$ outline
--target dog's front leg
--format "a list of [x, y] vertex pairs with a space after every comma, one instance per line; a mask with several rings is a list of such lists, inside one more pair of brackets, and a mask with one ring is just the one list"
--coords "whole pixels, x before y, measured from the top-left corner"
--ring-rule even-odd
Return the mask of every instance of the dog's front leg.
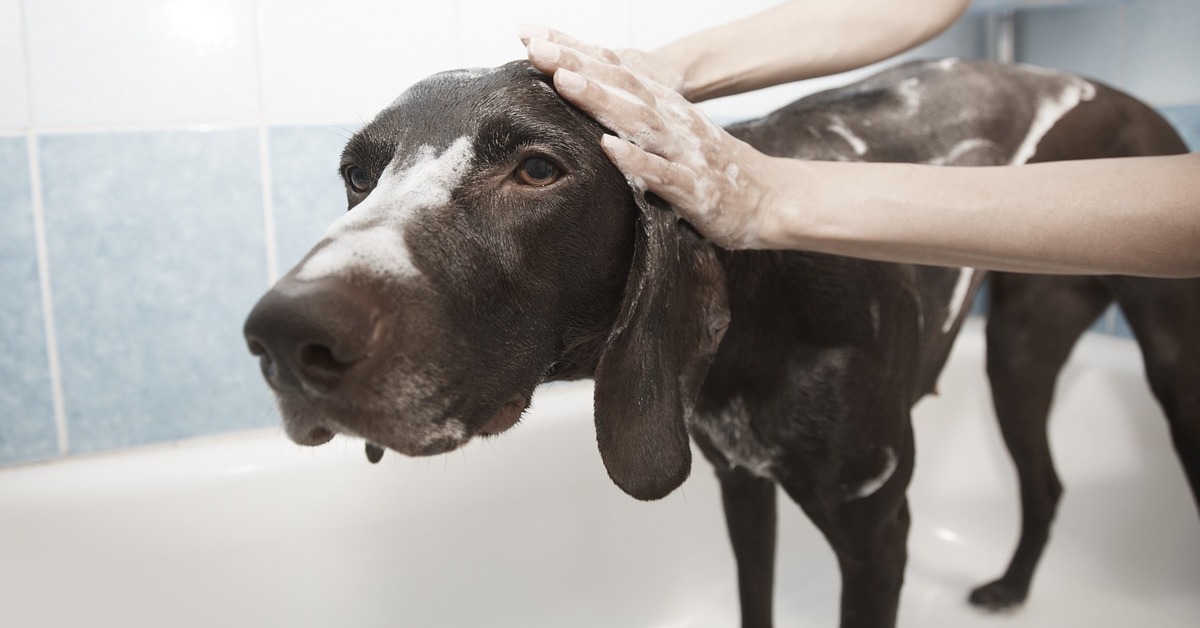
[[909, 509], [905, 493], [912, 471], [914, 454], [911, 428], [908, 428], [889, 477], [868, 495], [848, 498], [814, 490], [808, 483], [781, 478], [779, 483], [801, 507], [829, 541], [837, 556], [842, 578], [840, 627], [845, 628], [894, 628], [907, 556], [906, 542], [910, 523]]
[[714, 466], [720, 484], [727, 529], [733, 550], [737, 569], [742, 628], [771, 628], [772, 622], [774, 569], [776, 548], [777, 510], [776, 486], [774, 481], [757, 476], [744, 468], [731, 465], [702, 433], [693, 436], [701, 450]]
[[769, 628], [772, 624], [773, 579], [776, 545], [776, 488], [773, 481], [755, 476], [743, 468], [737, 467], [718, 471], [727, 526], [737, 564], [742, 628]]

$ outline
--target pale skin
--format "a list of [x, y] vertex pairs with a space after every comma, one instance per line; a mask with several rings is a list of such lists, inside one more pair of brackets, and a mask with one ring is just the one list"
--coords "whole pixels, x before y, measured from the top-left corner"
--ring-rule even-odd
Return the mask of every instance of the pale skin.
[[798, 249], [885, 261], [1060, 274], [1118, 274], [1169, 277], [1200, 277], [1200, 153], [976, 168], [904, 164], [818, 162], [771, 158], [724, 132], [690, 102], [844, 70], [879, 61], [925, 41], [957, 19], [968, 3], [962, 0], [927, 0], [899, 3], [887, 0], [861, 0], [855, 3], [795, 0], [750, 18], [690, 36], [652, 52], [608, 50], [541, 27], [522, 27], [532, 65], [552, 76], [560, 94], [618, 134], [601, 139], [606, 154], [631, 181], [661, 196], [710, 240], [726, 248]]

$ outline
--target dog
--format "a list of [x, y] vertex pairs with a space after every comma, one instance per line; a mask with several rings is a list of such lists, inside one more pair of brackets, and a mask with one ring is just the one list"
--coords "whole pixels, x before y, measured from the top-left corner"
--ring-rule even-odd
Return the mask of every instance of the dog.
[[[691, 466], [690, 439], [716, 469], [737, 569], [743, 627], [771, 625], [777, 485], [813, 520], [835, 550], [842, 576], [841, 626], [893, 627], [905, 564], [909, 513], [905, 493], [915, 463], [910, 408], [931, 391], [986, 272], [885, 263], [797, 251], [726, 251], [705, 241], [657, 198], [633, 189], [598, 148], [602, 127], [557, 96], [548, 78], [521, 61], [496, 68], [445, 72], [415, 84], [348, 141], [340, 162], [349, 208], [305, 258], [261, 298], [245, 322], [245, 337], [275, 395], [288, 436], [301, 445], [320, 445], [340, 433], [364, 439], [372, 462], [387, 448], [409, 456], [435, 456], [517, 424], [536, 386], [553, 380], [595, 379], [595, 437], [611, 481], [637, 500], [660, 499], [685, 481]], [[970, 166], [1185, 152], [1185, 146], [1166, 122], [1139, 101], [1102, 84], [1051, 70], [954, 59], [906, 63], [850, 86], [806, 97], [759, 120], [732, 125], [729, 132], [769, 155], [815, 160], [888, 161]], [[1166, 413], [1193, 491], [1200, 485], [1200, 324], [1200, 281], [991, 273], [988, 366], [998, 416], [1020, 477], [1023, 518], [1021, 542], [1004, 576], [971, 592], [971, 602], [990, 609], [1013, 606], [1024, 600], [1061, 492], [1047, 445], [1045, 422], [1057, 372], [1081, 333], [1114, 299], [1123, 308], [1143, 350], [1150, 382]]]

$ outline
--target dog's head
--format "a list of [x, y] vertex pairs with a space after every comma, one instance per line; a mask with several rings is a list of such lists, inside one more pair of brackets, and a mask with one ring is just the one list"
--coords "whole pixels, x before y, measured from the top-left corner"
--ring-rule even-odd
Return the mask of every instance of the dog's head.
[[260, 300], [245, 323], [246, 338], [276, 396], [289, 436], [299, 444], [318, 445], [343, 432], [409, 455], [431, 455], [455, 449], [476, 436], [500, 433], [517, 422], [537, 384], [552, 379], [595, 377], [596, 438], [613, 482], [635, 497], [648, 500], [666, 495], [685, 479], [691, 463], [685, 421], [728, 320], [723, 278], [713, 251], [673, 215], [632, 190], [599, 149], [600, 126], [556, 96], [546, 77], [519, 61], [493, 70], [448, 72], [417, 83], [348, 142], [340, 163], [350, 208], [308, 255]]

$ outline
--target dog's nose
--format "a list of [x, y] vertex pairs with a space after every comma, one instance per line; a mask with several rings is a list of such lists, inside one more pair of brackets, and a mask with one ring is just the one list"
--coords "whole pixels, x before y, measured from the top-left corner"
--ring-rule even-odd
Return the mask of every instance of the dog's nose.
[[259, 357], [263, 374], [275, 390], [324, 394], [334, 392], [344, 384], [354, 367], [370, 356], [378, 340], [379, 308], [371, 294], [346, 282], [331, 277], [305, 282], [286, 277], [264, 295], [249, 314], [244, 327], [244, 333], [250, 352]]

